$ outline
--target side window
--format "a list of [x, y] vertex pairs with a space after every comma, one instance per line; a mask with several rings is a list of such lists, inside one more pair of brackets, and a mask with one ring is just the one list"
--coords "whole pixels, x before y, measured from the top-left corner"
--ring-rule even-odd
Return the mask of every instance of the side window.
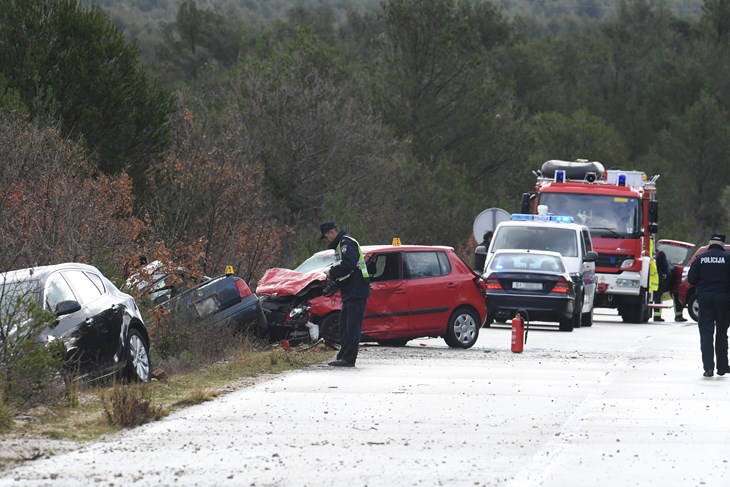
[[87, 274], [81, 271], [64, 271], [63, 274], [73, 287], [78, 293], [79, 302], [83, 305], [101, 296], [102, 294], [98, 287], [94, 284]]
[[94, 284], [98, 289], [101, 294], [106, 294], [106, 290], [102, 280], [101, 277], [93, 273], [87, 272], [85, 274]]
[[440, 267], [440, 271], [441, 269], [440, 275], [447, 275], [451, 273], [451, 264], [448, 257], [445, 252], [437, 252], [437, 256], [439, 261]]
[[45, 289], [46, 301], [46, 306], [49, 311], [55, 311], [57, 304], [62, 301], [71, 300], [77, 300], [70, 287], [63, 277], [60, 273], [55, 273], [47, 280]]
[[582, 238], [586, 253], [588, 251], [594, 250], [592, 248], [590, 235], [588, 231], [586, 230], [582, 230]]
[[401, 279], [400, 266], [400, 252], [390, 252], [392, 253], [379, 254], [375, 255], [368, 263], [368, 272], [370, 275], [371, 282], [377, 282], [395, 280]]
[[413, 279], [438, 276], [442, 275], [441, 265], [438, 256], [438, 252], [408, 252], [404, 254], [404, 260], [405, 274], [406, 278]]

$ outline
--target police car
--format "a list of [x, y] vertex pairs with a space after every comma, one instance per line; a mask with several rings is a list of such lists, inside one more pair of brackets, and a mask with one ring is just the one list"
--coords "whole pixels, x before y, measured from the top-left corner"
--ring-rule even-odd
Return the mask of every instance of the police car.
[[[572, 322], [573, 327], [591, 326], [593, 321], [594, 298], [596, 289], [596, 281], [595, 264], [599, 256], [593, 249], [590, 232], [587, 226], [575, 223], [571, 216], [550, 215], [545, 206], [540, 205], [537, 215], [525, 214], [513, 214], [510, 220], [499, 223], [495, 229], [493, 238], [487, 253], [487, 266], [497, 250], [545, 251], [558, 252], [562, 257], [567, 270], [576, 288], [576, 302]], [[495, 319], [502, 321], [498, 316], [490, 315], [487, 319]]]

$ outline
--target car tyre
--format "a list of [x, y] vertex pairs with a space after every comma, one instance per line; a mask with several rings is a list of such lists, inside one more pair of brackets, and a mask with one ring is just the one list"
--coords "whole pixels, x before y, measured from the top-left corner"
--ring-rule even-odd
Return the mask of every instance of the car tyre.
[[581, 326], [584, 327], [591, 327], [593, 323], [593, 309], [590, 311], [582, 314]]
[[136, 329], [130, 329], [127, 337], [126, 352], [127, 356], [126, 371], [126, 376], [128, 380], [138, 382], [149, 382], [151, 378], [151, 361], [149, 351], [149, 346], [141, 332]]
[[480, 325], [478, 315], [473, 309], [462, 307], [455, 310], [449, 319], [448, 325], [444, 339], [449, 347], [466, 349], [472, 347], [477, 340]]
[[687, 297], [687, 304], [686, 306], [690, 316], [695, 322], [699, 322], [699, 304], [695, 293], [693, 293]]
[[332, 313], [324, 318], [320, 324], [319, 332], [320, 338], [323, 338], [327, 343], [340, 344], [339, 325], [339, 313]]
[[559, 322], [559, 330], [563, 332], [572, 332], [574, 328], [573, 324], [574, 322], [572, 315], [571, 317], [567, 318], [561, 318]]
[[573, 323], [573, 328], [580, 328], [582, 319], [582, 300], [576, 297], [572, 319]]
[[484, 328], [488, 328], [491, 327], [491, 324], [494, 323], [494, 315], [492, 314], [488, 314], [486, 319], [483, 325]]

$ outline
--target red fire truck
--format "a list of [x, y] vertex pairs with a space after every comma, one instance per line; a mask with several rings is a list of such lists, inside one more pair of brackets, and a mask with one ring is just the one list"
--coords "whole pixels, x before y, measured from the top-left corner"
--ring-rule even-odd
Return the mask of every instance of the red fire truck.
[[597, 287], [594, 307], [617, 308], [624, 322], [647, 322], [650, 314], [649, 299], [649, 275], [655, 236], [657, 231], [658, 205], [656, 198], [656, 183], [658, 175], [648, 178], [643, 172], [613, 169], [605, 170], [601, 163], [584, 160], [570, 161], [551, 160], [544, 163], [539, 171], [533, 171], [537, 178], [535, 191], [523, 194], [522, 203], [522, 213], [537, 213], [537, 205], [546, 205], [551, 214], [573, 216], [576, 222], [589, 226], [594, 248], [600, 254], [596, 266]]

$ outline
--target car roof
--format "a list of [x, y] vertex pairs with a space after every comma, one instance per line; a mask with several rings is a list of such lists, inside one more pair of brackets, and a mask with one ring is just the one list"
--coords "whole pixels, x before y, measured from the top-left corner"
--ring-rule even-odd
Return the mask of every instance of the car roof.
[[687, 242], [668, 239], [661, 239], [657, 242], [657, 246], [659, 244], [666, 244], [678, 246], [681, 246], [690, 248], [695, 246], [695, 244]]
[[99, 273], [98, 269], [90, 265], [70, 262], [70, 263], [55, 264], [55, 265], [40, 266], [10, 271], [0, 274], [0, 283], [5, 282], [14, 282], [35, 279], [41, 280], [53, 272], [60, 270], [78, 270], [89, 271]]
[[501, 222], [497, 225], [495, 232], [501, 227], [541, 227], [564, 228], [572, 230], [585, 230], [589, 231], [589, 228], [585, 225], [577, 223], [565, 223], [555, 222], [520, 220], [512, 220]]
[[[421, 245], [408, 244], [400, 245], [394, 245], [377, 244], [373, 245], [361, 245], [361, 249], [365, 255], [374, 252], [391, 251], [395, 251], [399, 250], [404, 251], [416, 251], [439, 250], [448, 250], [452, 251], [455, 249], [451, 246]], [[324, 254], [328, 254], [335, 251], [332, 249], [326, 249], [316, 253], [313, 255]]]
[[554, 257], [558, 257], [562, 261], [562, 254], [554, 251], [539, 250], [525, 249], [501, 249], [494, 252], [494, 257], [504, 254], [518, 254], [522, 253], [534, 255], [545, 255]]

